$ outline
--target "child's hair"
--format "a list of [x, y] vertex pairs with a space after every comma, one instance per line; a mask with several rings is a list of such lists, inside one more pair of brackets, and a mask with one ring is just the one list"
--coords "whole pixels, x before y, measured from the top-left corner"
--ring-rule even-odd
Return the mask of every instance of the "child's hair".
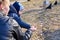
[[0, 6], [1, 4], [5, 5], [10, 4], [9, 1], [10, 0], [0, 0]]
[[0, 10], [2, 8], [1, 5], [6, 6], [6, 5], [10, 5], [9, 0], [0, 0]]
[[1, 5], [4, 0], [0, 0], [0, 11], [2, 9]]

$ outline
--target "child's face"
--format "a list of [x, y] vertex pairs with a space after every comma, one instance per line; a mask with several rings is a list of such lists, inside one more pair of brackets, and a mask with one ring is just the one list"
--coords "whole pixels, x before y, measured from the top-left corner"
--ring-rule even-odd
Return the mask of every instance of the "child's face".
[[3, 10], [6, 15], [8, 15], [9, 10], [9, 6], [5, 5], [7, 6], [4, 6]]
[[10, 3], [10, 1], [9, 0], [5, 0], [3, 4], [3, 10], [6, 15], [8, 15], [9, 10], [10, 8], [9, 9]]
[[20, 10], [22, 11], [19, 11], [19, 14], [22, 15], [24, 10]]
[[19, 11], [19, 15], [23, 14], [22, 13], [22, 11]]

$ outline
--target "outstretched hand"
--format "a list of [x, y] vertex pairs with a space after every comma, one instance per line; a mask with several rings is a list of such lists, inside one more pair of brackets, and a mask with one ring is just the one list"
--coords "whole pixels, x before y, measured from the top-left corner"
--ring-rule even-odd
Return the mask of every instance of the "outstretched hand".
[[30, 30], [35, 31], [38, 29], [34, 26], [31, 26]]

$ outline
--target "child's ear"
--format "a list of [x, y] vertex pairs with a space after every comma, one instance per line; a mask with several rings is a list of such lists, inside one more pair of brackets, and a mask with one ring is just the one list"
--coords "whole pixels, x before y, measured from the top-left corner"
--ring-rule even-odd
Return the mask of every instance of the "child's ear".
[[0, 4], [0, 11], [2, 8], [2, 4]]

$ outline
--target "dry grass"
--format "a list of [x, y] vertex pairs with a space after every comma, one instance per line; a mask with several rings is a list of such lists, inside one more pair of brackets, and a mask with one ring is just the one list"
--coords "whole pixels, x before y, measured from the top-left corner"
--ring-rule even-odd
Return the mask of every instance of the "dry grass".
[[[22, 15], [23, 20], [32, 25], [35, 25], [37, 27], [37, 30], [33, 34], [31, 38], [31, 40], [44, 40], [44, 37], [43, 36], [42, 37], [40, 33], [43, 32], [41, 31], [42, 30], [42, 26], [40, 21], [40, 19], [37, 18], [41, 17], [40, 14], [38, 14], [39, 12], [30, 12], [30, 13], [26, 13]], [[34, 8], [36, 9], [36, 8], [42, 8], [40, 6], [42, 6], [41, 1], [40, 2], [38, 1], [36, 2], [34, 1], [33, 2], [31, 1], [31, 2], [26, 2], [26, 3], [23, 3], [24, 6], [24, 5], [26, 10], [33, 9]], [[59, 10], [59, 6], [54, 7], [50, 10], [47, 11], [47, 12], [42, 12], [46, 14], [47, 13], [48, 14], [49, 13], [49, 14], [52, 14], [53, 13], [53, 14], [59, 13], [60, 10]], [[53, 31], [53, 30], [56, 30], [56, 29], [60, 28], [59, 26], [56, 25], [50, 25], [50, 28], [49, 29]], [[44, 18], [47, 18], [43, 15]], [[54, 18], [54, 16], [50, 16]], [[47, 26], [48, 24], [44, 25]], [[46, 19], [47, 22], [47, 19]], [[58, 7], [58, 8], [57, 7]], [[59, 11], [58, 10], [59, 10]], [[45, 19], [44, 19], [45, 20]], [[44, 30], [45, 30], [45, 29]]]

